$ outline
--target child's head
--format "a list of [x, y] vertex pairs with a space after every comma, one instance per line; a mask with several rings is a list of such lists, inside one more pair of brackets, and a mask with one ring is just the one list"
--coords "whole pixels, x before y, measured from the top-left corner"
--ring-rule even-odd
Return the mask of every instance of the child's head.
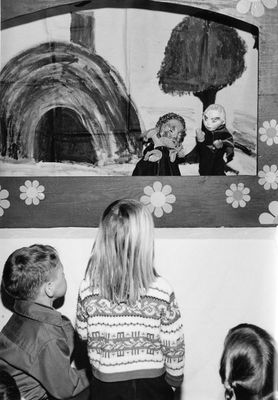
[[3, 370], [0, 370], [0, 400], [20, 400], [21, 396], [19, 390], [13, 377], [7, 372]]
[[225, 398], [235, 400], [262, 399], [274, 391], [276, 352], [273, 338], [264, 330], [254, 325], [248, 324], [240, 324], [229, 331], [224, 344], [224, 349], [221, 360], [219, 372], [223, 383], [225, 387]]
[[185, 120], [179, 115], [175, 113], [168, 113], [159, 118], [159, 119], [155, 127], [159, 129], [159, 136], [162, 137], [166, 137], [172, 140], [178, 145], [182, 144], [183, 140], [186, 135], [186, 127]]
[[203, 113], [203, 122], [205, 126], [209, 131], [213, 131], [215, 130], [226, 123], [226, 115], [224, 107], [220, 105], [216, 104], [211, 104], [211, 105], [207, 107], [205, 111]]
[[35, 244], [28, 247], [21, 248], [13, 252], [8, 258], [4, 267], [1, 286], [12, 298], [24, 300], [36, 300], [40, 293], [43, 285], [47, 285], [46, 290], [48, 295], [54, 299], [64, 296], [66, 291], [66, 283], [63, 271], [63, 267], [61, 263], [57, 252], [52, 246]]
[[102, 216], [97, 236], [94, 243], [91, 256], [86, 273], [89, 277], [93, 288], [98, 289], [102, 296], [112, 301], [117, 302], [123, 301], [134, 302], [147, 290], [156, 277], [156, 273], [154, 267], [154, 226], [152, 216], [146, 207], [138, 201], [131, 199], [122, 199], [114, 202], [107, 207]]

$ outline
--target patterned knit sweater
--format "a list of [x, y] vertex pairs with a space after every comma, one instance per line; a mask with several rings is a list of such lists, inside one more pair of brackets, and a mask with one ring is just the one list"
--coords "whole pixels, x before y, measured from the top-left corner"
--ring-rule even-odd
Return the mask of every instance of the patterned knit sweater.
[[170, 385], [178, 387], [183, 382], [184, 354], [184, 339], [181, 319], [174, 293], [168, 282], [163, 277], [158, 277], [144, 296], [132, 306], [125, 303], [115, 304], [106, 299], [100, 297], [97, 291], [92, 291], [89, 282], [85, 280], [81, 282], [78, 299], [76, 325], [78, 334], [82, 339], [87, 341], [88, 353], [94, 376], [105, 382], [112, 382], [133, 379], [159, 377], [166, 371], [165, 378]]

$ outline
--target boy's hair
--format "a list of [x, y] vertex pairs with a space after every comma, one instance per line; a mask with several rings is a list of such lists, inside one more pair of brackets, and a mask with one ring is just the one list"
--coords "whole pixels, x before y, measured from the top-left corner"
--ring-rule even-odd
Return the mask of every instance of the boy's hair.
[[222, 382], [226, 388], [225, 399], [231, 399], [234, 393], [236, 400], [257, 398], [262, 399], [273, 393], [275, 384], [275, 373], [276, 353], [274, 340], [266, 331], [259, 327], [251, 324], [240, 324], [229, 331], [224, 343], [224, 349], [220, 364], [220, 374]]
[[9, 373], [4, 370], [0, 370], [0, 400], [20, 400], [21, 396], [18, 388], [14, 379]]
[[122, 199], [114, 202], [107, 207], [102, 216], [97, 236], [94, 243], [91, 255], [86, 272], [86, 275], [90, 280], [93, 290], [97, 289], [102, 297], [114, 302], [120, 302], [122, 301], [132, 303], [139, 299], [142, 294], [147, 290], [157, 275], [154, 266], [154, 226], [152, 216], [146, 207], [138, 201], [130, 199]]
[[13, 298], [24, 300], [35, 300], [42, 285], [50, 279], [51, 274], [61, 263], [57, 251], [52, 246], [46, 245], [35, 244], [28, 247], [24, 247], [16, 250], [9, 256], [4, 266], [1, 285], [5, 292]]
[[226, 114], [225, 110], [223, 106], [218, 104], [213, 104], [209, 105], [204, 111], [203, 114], [203, 117], [207, 112], [211, 110], [215, 110], [219, 112], [219, 113], [222, 118], [223, 122], [227, 123], [226, 122]]

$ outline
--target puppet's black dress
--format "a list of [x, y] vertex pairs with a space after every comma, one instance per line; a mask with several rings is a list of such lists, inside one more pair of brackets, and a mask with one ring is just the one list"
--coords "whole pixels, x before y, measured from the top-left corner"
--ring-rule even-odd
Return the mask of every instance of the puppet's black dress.
[[155, 162], [152, 162], [144, 159], [145, 154], [149, 151], [153, 150], [154, 148], [153, 144], [149, 144], [144, 151], [143, 156], [137, 163], [132, 173], [132, 176], [179, 176], [181, 175], [178, 164], [185, 161], [181, 158], [176, 157], [175, 161], [173, 162], [170, 161], [169, 152], [169, 148], [162, 146], [155, 148], [161, 151], [162, 155], [161, 159]]

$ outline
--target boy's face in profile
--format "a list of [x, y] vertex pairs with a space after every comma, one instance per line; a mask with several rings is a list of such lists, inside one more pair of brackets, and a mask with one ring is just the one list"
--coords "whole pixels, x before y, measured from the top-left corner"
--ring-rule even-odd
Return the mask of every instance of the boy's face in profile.
[[173, 118], [168, 121], [161, 126], [160, 133], [161, 137], [166, 137], [170, 139], [176, 144], [181, 144], [186, 134], [182, 123], [178, 120]]
[[53, 287], [53, 297], [56, 299], [63, 297], [66, 293], [67, 287], [67, 283], [65, 278], [64, 271], [62, 264], [60, 263], [55, 272], [53, 273], [52, 282], [54, 286]]
[[225, 123], [222, 113], [218, 110], [211, 109], [207, 111], [206, 111], [203, 116], [203, 122], [208, 131], [213, 131], [217, 129], [217, 128]]

